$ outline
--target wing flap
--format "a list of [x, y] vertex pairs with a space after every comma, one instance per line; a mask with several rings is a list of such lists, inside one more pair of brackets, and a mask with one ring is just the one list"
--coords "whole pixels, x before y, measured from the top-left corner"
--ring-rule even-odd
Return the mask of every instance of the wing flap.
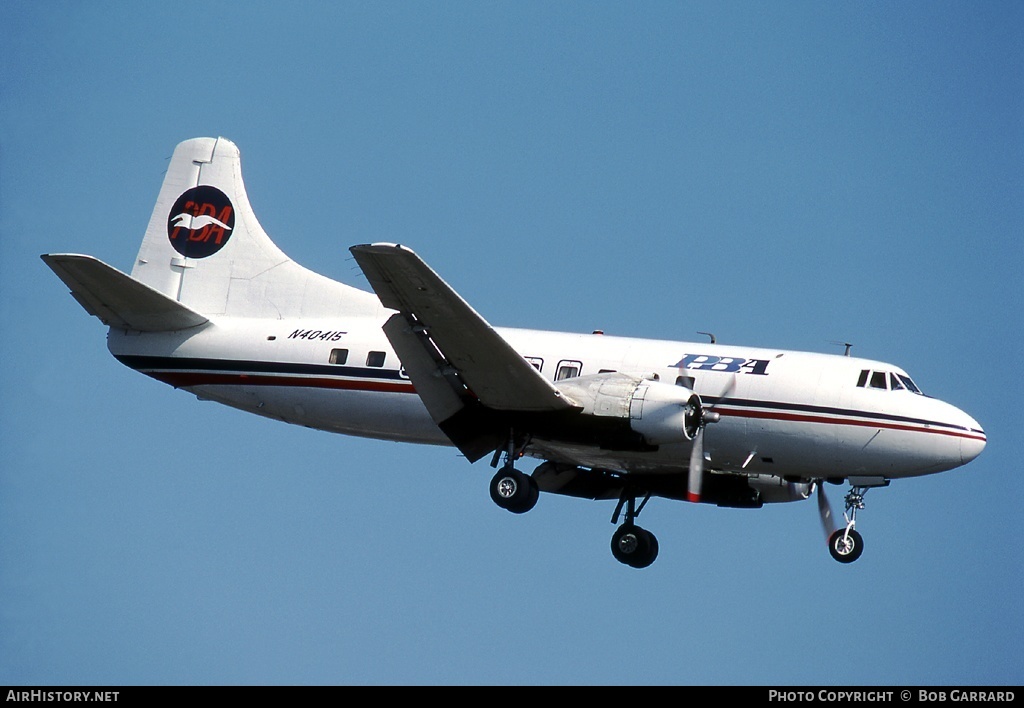
[[73, 297], [89, 313], [110, 326], [122, 329], [149, 332], [181, 330], [201, 325], [209, 321], [206, 317], [99, 260], [91, 256], [74, 254], [45, 254], [40, 257], [70, 289]]
[[404, 315], [400, 313], [391, 316], [383, 327], [383, 331], [392, 345], [407, 374], [410, 378], [434, 421], [439, 424], [455, 415], [465, 406], [463, 398], [459, 393], [460, 386], [443, 375], [443, 363], [440, 359], [440, 354], [421, 339], [423, 334], [415, 332], [415, 327], [407, 322]]

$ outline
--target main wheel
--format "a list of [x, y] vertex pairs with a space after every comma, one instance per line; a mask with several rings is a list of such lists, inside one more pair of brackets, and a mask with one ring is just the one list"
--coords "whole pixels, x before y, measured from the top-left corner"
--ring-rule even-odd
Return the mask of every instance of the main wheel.
[[644, 568], [650, 566], [657, 558], [659, 551], [659, 545], [656, 536], [650, 531], [644, 530], [648, 543], [647, 552], [643, 558], [638, 558], [631, 566], [635, 568]]
[[492, 499], [499, 507], [518, 514], [527, 512], [534, 507], [539, 497], [539, 490], [536, 482], [533, 478], [510, 466], [505, 466], [492, 479], [490, 485], [490, 494]]
[[829, 551], [833, 558], [839, 562], [844, 563], [852, 563], [860, 557], [863, 551], [864, 546], [863, 537], [855, 530], [851, 528], [848, 532], [844, 527], [833, 532], [829, 540]]
[[652, 564], [658, 555], [658, 543], [656, 537], [649, 532], [631, 523], [625, 523], [619, 527], [613, 535], [611, 542], [611, 548], [613, 557], [620, 562], [635, 568], [643, 568]]

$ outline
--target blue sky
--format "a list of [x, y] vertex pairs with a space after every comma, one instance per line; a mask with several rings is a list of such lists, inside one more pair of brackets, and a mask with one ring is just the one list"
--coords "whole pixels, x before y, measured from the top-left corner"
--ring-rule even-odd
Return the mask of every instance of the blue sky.
[[[538, 684], [973, 685], [1022, 683], [1021, 551], [1013, 529], [1021, 493], [1021, 299], [1024, 205], [1024, 6], [1014, 2], [745, 2], [37, 3], [14, 0], [0, 8], [0, 377], [0, 684]], [[128, 271], [148, 221], [169, 155], [181, 139], [225, 135], [241, 147], [248, 194], [266, 230], [296, 261], [337, 279], [366, 287], [347, 250], [351, 244], [392, 240], [412, 246], [493, 324], [677, 339], [712, 330], [722, 342], [841, 353], [836, 341], [853, 341], [855, 353], [904, 366], [926, 391], [970, 412], [990, 436], [984, 455], [965, 468], [872, 491], [858, 520], [867, 548], [858, 563], [842, 567], [826, 553], [813, 501], [748, 511], [653, 500], [642, 519], [660, 540], [660, 559], [643, 572], [617, 564], [608, 550], [613, 504], [547, 496], [523, 517], [501, 511], [487, 498], [488, 466], [468, 464], [452, 450], [347, 438], [265, 420], [197, 399], [127, 370], [107, 355], [102, 324], [86, 315], [37, 257], [44, 252], [86, 252]]]

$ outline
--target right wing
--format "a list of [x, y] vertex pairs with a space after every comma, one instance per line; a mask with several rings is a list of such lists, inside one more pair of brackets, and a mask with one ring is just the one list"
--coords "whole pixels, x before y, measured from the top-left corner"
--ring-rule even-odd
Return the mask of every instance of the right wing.
[[548, 381], [412, 250], [395, 244], [356, 245], [350, 249], [383, 305], [398, 312], [384, 325], [385, 332], [433, 419], [471, 461], [495, 449], [508, 435], [503, 414], [548, 413], [577, 410], [579, 406]]

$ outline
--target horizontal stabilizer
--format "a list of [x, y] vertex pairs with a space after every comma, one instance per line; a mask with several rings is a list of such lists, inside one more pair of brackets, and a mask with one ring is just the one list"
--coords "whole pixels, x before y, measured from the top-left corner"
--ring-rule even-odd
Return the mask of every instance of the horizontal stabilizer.
[[148, 332], [181, 330], [204, 324], [209, 319], [184, 305], [91, 256], [72, 254], [45, 254], [40, 257], [70, 289], [73, 296], [89, 314], [95, 316], [109, 326], [121, 329]]

